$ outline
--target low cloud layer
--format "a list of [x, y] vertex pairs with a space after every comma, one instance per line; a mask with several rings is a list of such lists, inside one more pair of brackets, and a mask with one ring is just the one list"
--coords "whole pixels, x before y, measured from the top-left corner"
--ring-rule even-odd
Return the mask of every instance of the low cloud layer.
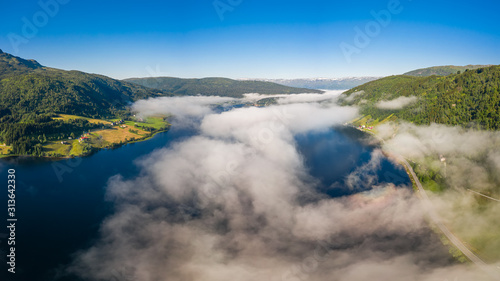
[[500, 199], [500, 152], [500, 132], [470, 130], [461, 128], [435, 124], [428, 126], [418, 126], [405, 123], [401, 124], [386, 124], [377, 128], [385, 140], [385, 148], [418, 163], [417, 172], [428, 175], [427, 187], [436, 188], [436, 184], [447, 187], [446, 191], [436, 194], [430, 193], [433, 203], [444, 222], [461, 238], [466, 242], [471, 243], [470, 247], [481, 253], [480, 257], [488, 261], [497, 262], [495, 271], [500, 279], [500, 267], [499, 259], [500, 241], [498, 234], [500, 230], [500, 203], [477, 194], [488, 195], [492, 198]]
[[387, 101], [381, 101], [376, 104], [376, 107], [383, 109], [392, 110], [401, 109], [417, 101], [418, 99], [417, 97], [413, 96], [408, 97], [402, 96], [395, 99]]
[[[209, 109], [209, 102], [199, 97], [181, 98], [169, 98], [141, 102], [133, 107], [143, 114], [174, 113], [181, 119], [187, 115], [200, 117], [199, 134], [156, 152], [140, 161], [143, 174], [132, 180], [124, 180], [119, 174], [109, 180], [107, 197], [116, 204], [116, 212], [102, 223], [100, 238], [93, 246], [79, 253], [68, 271], [90, 280], [134, 280], [142, 281], [165, 280], [173, 281], [196, 280], [210, 281], [299, 280], [483, 280], [484, 276], [468, 266], [455, 265], [437, 238], [427, 226], [419, 199], [413, 195], [411, 189], [391, 185], [375, 186], [369, 191], [339, 198], [331, 198], [318, 191], [296, 146], [294, 135], [316, 130], [325, 130], [336, 124], [341, 124], [356, 117], [357, 109], [347, 107], [341, 108], [328, 103], [316, 103], [330, 98], [296, 96], [286, 104], [261, 108], [239, 108], [216, 114]], [[363, 169], [378, 169], [381, 156], [380, 151], [374, 150], [371, 163], [347, 176], [346, 183], [355, 186]]]
[[152, 98], [145, 100], [140, 100], [133, 104], [131, 110], [141, 117], [145, 117], [157, 115], [170, 115], [174, 116], [178, 125], [183, 126], [191, 125], [193, 119], [198, 119], [208, 114], [213, 112], [211, 105], [221, 104], [235, 100], [235, 98], [214, 96], [187, 96], [183, 97], [168, 97]]
[[351, 94], [347, 97], [342, 97], [343, 100], [348, 102], [352, 102], [356, 97], [365, 93], [365, 91], [363, 90], [359, 91], [357, 91]]

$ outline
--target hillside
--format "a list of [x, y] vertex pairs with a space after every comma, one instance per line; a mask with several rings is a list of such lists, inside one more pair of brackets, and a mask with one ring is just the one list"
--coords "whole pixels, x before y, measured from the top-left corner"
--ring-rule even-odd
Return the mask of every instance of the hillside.
[[170, 77], [153, 77], [151, 78], [135, 78], [125, 79], [124, 81], [135, 83], [146, 87], [163, 90], [178, 95], [193, 95], [224, 96], [240, 98], [246, 93], [275, 94], [319, 93], [323, 91], [309, 89], [289, 87], [270, 82], [254, 81], [241, 81], [223, 78], [186, 79]]
[[367, 123], [376, 123], [389, 117], [394, 117], [418, 124], [438, 123], [491, 130], [500, 130], [500, 66], [492, 66], [485, 68], [481, 68], [447, 76], [414, 77], [401, 75], [388, 77], [373, 81], [345, 92], [341, 100], [343, 105], [360, 105], [361, 113], [370, 117], [366, 119]]
[[484, 68], [492, 65], [475, 65], [457, 66], [449, 65], [447, 66], [438, 66], [414, 70], [403, 74], [404, 75], [415, 76], [422, 77], [435, 75], [440, 76], [446, 76], [452, 74], [456, 74], [459, 72], [461, 73], [466, 71], [467, 70], [472, 70], [480, 68]]
[[[127, 82], [115, 80], [105, 76], [85, 73], [77, 71], [66, 71], [42, 66], [34, 60], [26, 60], [0, 51], [0, 133], [1, 155], [34, 155], [39, 156], [46, 155], [45, 146], [49, 143], [80, 134], [86, 131], [103, 128], [104, 123], [97, 124], [87, 121], [84, 117], [106, 119], [119, 117], [124, 118], [129, 114], [126, 106], [136, 100], [151, 97], [169, 95], [165, 92], [151, 89]], [[57, 119], [58, 114], [72, 114], [83, 118], [65, 120]]]
[[31, 72], [42, 67], [37, 61], [33, 60], [27, 60], [4, 53], [0, 48], [0, 80], [7, 77], [12, 76], [24, 74]]
[[[141, 122], [133, 119], [127, 106], [136, 100], [162, 96], [185, 95], [218, 95], [240, 97], [245, 93], [284, 94], [322, 91], [293, 88], [267, 82], [239, 81], [222, 78], [190, 79], [164, 78], [138, 79], [144, 86], [129, 82], [116, 80], [102, 75], [91, 74], [78, 71], [68, 71], [46, 67], [33, 60], [27, 60], [0, 51], [0, 155], [33, 155], [38, 156], [59, 155], [80, 155], [88, 153], [91, 149], [90, 145], [78, 153], [71, 152], [66, 144], [61, 144], [62, 140], [66, 140], [90, 131], [101, 130], [113, 130], [106, 145], [110, 146], [139, 138], [146, 138], [152, 133], [161, 129], [141, 131], [134, 127], [127, 130], [127, 139], [119, 139], [116, 135], [119, 130], [106, 125], [106, 120], [123, 119], [127, 122]], [[62, 146], [61, 150], [51, 151], [49, 146]], [[65, 115], [76, 116], [70, 119], [58, 118]], [[109, 132], [104, 132], [100, 135], [105, 139]], [[98, 119], [103, 121], [96, 123], [87, 121]], [[104, 147], [102, 142], [94, 147]]]
[[320, 78], [298, 79], [256, 79], [259, 81], [264, 81], [271, 82], [287, 86], [294, 87], [313, 89], [336, 90], [341, 90], [350, 89], [357, 86], [361, 85], [374, 80], [381, 78], [382, 77], [350, 77], [346, 78]]
[[168, 94], [161, 91], [154, 90], [134, 84], [116, 80], [100, 75], [89, 74], [77, 71], [67, 71], [45, 67], [33, 60], [26, 60], [1, 52], [0, 57], [0, 122], [14, 119], [14, 121], [32, 117], [36, 114], [53, 113], [62, 113], [79, 115], [89, 117], [108, 117], [115, 116], [119, 111], [124, 110], [126, 105], [136, 100], [151, 97]]

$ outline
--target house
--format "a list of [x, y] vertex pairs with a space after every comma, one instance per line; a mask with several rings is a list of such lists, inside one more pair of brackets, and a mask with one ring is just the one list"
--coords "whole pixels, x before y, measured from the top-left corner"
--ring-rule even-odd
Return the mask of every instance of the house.
[[65, 141], [61, 141], [61, 144], [65, 145], [69, 144], [69, 143]]
[[79, 140], [80, 144], [81, 142], [85, 142], [89, 140], [89, 138], [87, 137], [80, 137]]

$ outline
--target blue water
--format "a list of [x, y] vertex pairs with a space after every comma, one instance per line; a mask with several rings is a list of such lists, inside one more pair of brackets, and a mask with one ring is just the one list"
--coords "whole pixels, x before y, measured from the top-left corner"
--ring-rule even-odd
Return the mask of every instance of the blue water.
[[[7, 268], [5, 261], [7, 247], [5, 238], [1, 234], [8, 234], [5, 227], [0, 228], [1, 267], [0, 280], [78, 280], [74, 277], [57, 277], [57, 272], [70, 262], [73, 253], [89, 248], [98, 237], [99, 226], [105, 217], [113, 213], [113, 204], [105, 200], [105, 188], [110, 177], [119, 174], [127, 178], [135, 178], [140, 171], [134, 161], [174, 142], [192, 135], [193, 131], [179, 131], [174, 129], [166, 133], [160, 133], [148, 141], [131, 144], [112, 150], [104, 150], [87, 157], [69, 160], [54, 161], [45, 159], [21, 158], [2, 160], [0, 178], [4, 180], [3, 188], [7, 189], [7, 169], [16, 169], [16, 215], [18, 219], [16, 227], [16, 274], [8, 279], [3, 278]], [[362, 136], [354, 129], [331, 129], [325, 132], [296, 136], [297, 144], [311, 175], [318, 180], [318, 189], [332, 196], [341, 196], [363, 191], [344, 188], [345, 176], [369, 161], [374, 147], [367, 145], [361, 140]], [[381, 169], [373, 172], [379, 176], [379, 182], [410, 183], [404, 171], [386, 160], [382, 160]], [[0, 207], [5, 208], [2, 224], [6, 224], [6, 211], [7, 199], [6, 194]], [[399, 175], [394, 177], [386, 175]]]
[[[119, 174], [127, 178], [134, 178], [140, 171], [133, 161], [177, 140], [189, 136], [192, 132], [173, 130], [166, 133], [160, 133], [147, 141], [129, 144], [113, 150], [104, 150], [87, 157], [68, 160], [54, 161], [46, 159], [16, 158], [2, 161], [0, 179], [4, 179], [3, 187], [7, 190], [7, 169], [16, 169], [16, 216], [18, 220], [16, 227], [16, 273], [13, 279], [0, 278], [0, 280], [53, 280], [58, 268], [69, 262], [73, 253], [91, 245], [92, 240], [97, 238], [99, 226], [103, 219], [113, 211], [113, 205], [104, 199], [106, 183], [111, 176]], [[2, 263], [0, 277], [5, 276], [7, 269], [5, 261], [6, 241], [4, 236], [7, 232], [3, 226], [0, 230], [0, 246], [3, 252], [0, 258]], [[7, 195], [0, 205], [4, 210], [2, 224], [6, 224]], [[63, 278], [59, 280], [76, 280]]]
[[361, 180], [356, 183], [353, 187], [346, 184], [347, 176], [372, 160], [372, 154], [376, 147], [368, 144], [368, 136], [365, 134], [355, 129], [346, 127], [340, 127], [335, 129], [299, 135], [295, 137], [299, 152], [303, 155], [306, 166], [309, 170], [309, 174], [319, 181], [318, 188], [321, 191], [333, 197], [345, 196], [369, 190], [375, 185], [383, 185], [391, 182], [397, 186], [411, 186], [411, 181], [403, 168], [399, 165], [395, 165], [385, 157], [382, 157], [379, 164], [375, 169], [369, 168], [364, 169], [362, 173], [357, 175]]

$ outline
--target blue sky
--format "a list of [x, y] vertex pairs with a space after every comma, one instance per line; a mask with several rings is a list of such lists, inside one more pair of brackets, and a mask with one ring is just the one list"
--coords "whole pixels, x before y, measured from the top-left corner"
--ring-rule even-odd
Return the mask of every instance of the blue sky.
[[[349, 76], [382, 76], [398, 74], [418, 68], [439, 65], [500, 64], [500, 26], [497, 19], [500, 4], [496, 1], [442, 1], [406, 0], [362, 1], [224, 0], [144, 1], [43, 0], [33, 1], [4, 1], [0, 17], [0, 50], [25, 58], [32, 58], [47, 66], [102, 74], [115, 78], [159, 76], [194, 77], [269, 78], [344, 77]], [[389, 16], [391, 20], [377, 21], [372, 13]]]

